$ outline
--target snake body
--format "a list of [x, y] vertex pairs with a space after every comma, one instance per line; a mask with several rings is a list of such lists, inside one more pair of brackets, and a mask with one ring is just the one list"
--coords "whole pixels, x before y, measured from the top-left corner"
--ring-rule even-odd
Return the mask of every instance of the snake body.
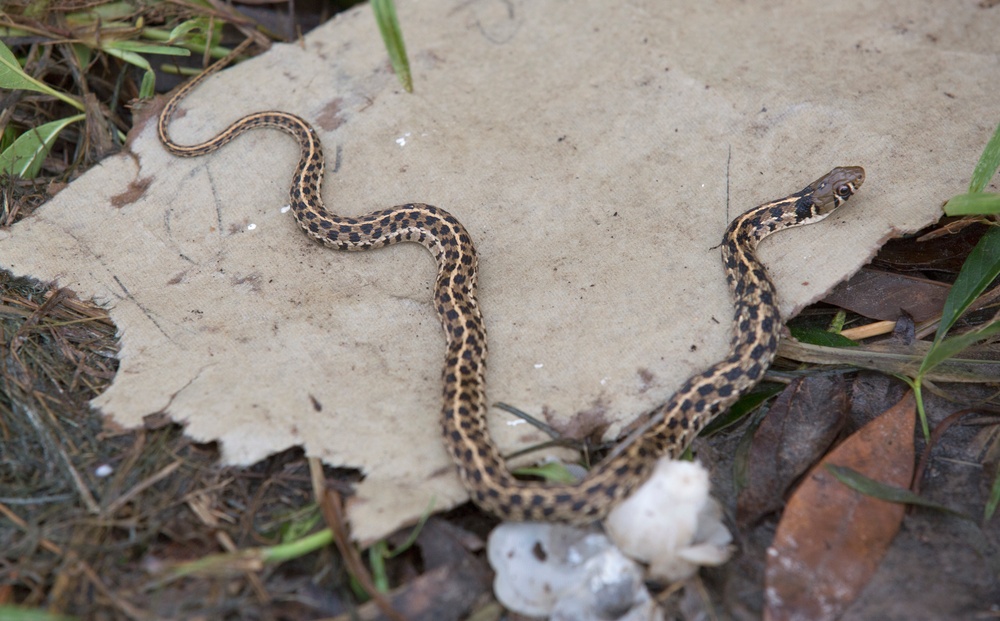
[[302, 152], [294, 171], [289, 200], [294, 216], [308, 236], [340, 251], [360, 251], [406, 242], [420, 243], [432, 253], [438, 267], [433, 299], [446, 336], [447, 345], [443, 373], [443, 403], [440, 421], [444, 442], [472, 499], [484, 509], [503, 519], [586, 523], [602, 517], [647, 478], [660, 455], [678, 456], [708, 422], [725, 410], [760, 379], [775, 356], [782, 324], [773, 283], [755, 253], [758, 242], [775, 231], [819, 221], [847, 200], [864, 181], [862, 167], [837, 167], [797, 193], [758, 206], [737, 217], [726, 229], [721, 246], [726, 278], [734, 300], [734, 332], [727, 357], [688, 379], [668, 401], [650, 414], [645, 431], [590, 470], [586, 476], [572, 484], [555, 484], [518, 480], [508, 469], [487, 429], [485, 383], [487, 350], [486, 329], [477, 299], [477, 253], [467, 229], [449, 212], [427, 204], [410, 203], [356, 217], [340, 216], [327, 211], [320, 195], [325, 163], [321, 145], [312, 127], [298, 115], [277, 111], [258, 112], [237, 120], [212, 139], [199, 144], [183, 145], [171, 141], [166, 128], [180, 101], [203, 80], [226, 64], [225, 58], [179, 89], [168, 101], [158, 118], [158, 134], [165, 148], [176, 156], [193, 157], [211, 153], [250, 129], [273, 128], [295, 137]]

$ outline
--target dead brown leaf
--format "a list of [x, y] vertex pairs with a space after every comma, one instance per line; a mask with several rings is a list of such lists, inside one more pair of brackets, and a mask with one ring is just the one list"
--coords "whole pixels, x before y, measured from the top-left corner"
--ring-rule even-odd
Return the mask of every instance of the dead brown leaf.
[[825, 468], [829, 464], [847, 467], [886, 484], [905, 488], [910, 484], [914, 462], [913, 431], [915, 423], [915, 403], [911, 392], [907, 394], [900, 402], [855, 433], [813, 468], [790, 499], [768, 554], [766, 573], [765, 619], [775, 621], [790, 619], [824, 620], [837, 618], [858, 595], [878, 566], [900, 526], [906, 507], [861, 494], [841, 483]]
[[905, 313], [919, 323], [939, 315], [950, 288], [946, 283], [937, 282], [926, 279], [865, 268], [836, 287], [823, 301], [873, 319], [894, 321]]
[[797, 379], [781, 393], [754, 434], [746, 462], [746, 485], [737, 497], [737, 522], [743, 525], [752, 524], [765, 515], [781, 507], [787, 490], [830, 446], [845, 424], [850, 406], [847, 384], [841, 375], [821, 375]]

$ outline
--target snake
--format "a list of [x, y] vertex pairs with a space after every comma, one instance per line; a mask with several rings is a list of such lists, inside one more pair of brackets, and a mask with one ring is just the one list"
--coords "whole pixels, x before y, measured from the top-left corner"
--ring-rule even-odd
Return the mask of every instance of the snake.
[[194, 157], [210, 154], [246, 132], [260, 128], [276, 129], [293, 137], [301, 148], [289, 192], [289, 204], [296, 220], [309, 237], [338, 251], [364, 251], [406, 242], [421, 244], [431, 252], [438, 266], [432, 298], [446, 338], [440, 425], [444, 444], [471, 499], [484, 510], [504, 520], [562, 522], [580, 525], [598, 520], [648, 479], [658, 458], [679, 456], [701, 430], [758, 382], [775, 357], [783, 325], [774, 284], [756, 253], [758, 243], [773, 232], [821, 221], [848, 200], [864, 182], [865, 171], [859, 166], [837, 167], [794, 194], [756, 206], [734, 219], [726, 229], [720, 245], [726, 280], [733, 300], [733, 333], [726, 357], [688, 379], [666, 402], [648, 413], [643, 432], [628, 439], [574, 483], [558, 483], [519, 479], [512, 474], [488, 430], [485, 379], [487, 360], [486, 327], [477, 297], [478, 255], [469, 231], [450, 212], [424, 203], [408, 203], [354, 217], [335, 214], [326, 209], [321, 193], [325, 164], [321, 142], [312, 126], [298, 115], [280, 111], [262, 111], [239, 118], [210, 140], [184, 146], [173, 141], [166, 130], [179, 103], [203, 81], [228, 63], [240, 48], [180, 87], [164, 106], [158, 118], [158, 136], [166, 150], [175, 156]]

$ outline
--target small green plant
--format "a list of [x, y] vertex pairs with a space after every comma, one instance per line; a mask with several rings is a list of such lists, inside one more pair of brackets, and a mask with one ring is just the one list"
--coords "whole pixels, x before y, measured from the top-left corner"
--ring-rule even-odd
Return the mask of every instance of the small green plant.
[[393, 0], [372, 0], [371, 5], [393, 68], [406, 92], [413, 92], [412, 78], [405, 47]]
[[[914, 390], [920, 420], [925, 438], [929, 438], [930, 434], [922, 397], [923, 380], [931, 370], [968, 347], [1000, 333], [1000, 314], [983, 326], [957, 336], [946, 336], [958, 320], [1000, 275], [1000, 228], [993, 219], [986, 219], [992, 226], [980, 239], [964, 262], [947, 298], [933, 343], [913, 378], [904, 378]], [[1000, 194], [982, 192], [1000, 167], [1000, 124], [986, 146], [973, 173], [968, 193], [956, 196], [947, 202], [944, 208], [946, 215], [977, 215], [988, 216], [1000, 213]], [[984, 511], [984, 520], [991, 519], [1000, 503], [1000, 471], [995, 475]]]
[[[23, 9], [0, 14], [0, 37], [8, 41], [28, 40], [41, 42], [12, 48], [0, 41], [0, 88], [11, 90], [14, 106], [25, 103], [19, 114], [0, 113], [0, 178], [33, 179], [40, 176], [59, 177], [60, 172], [45, 172], [44, 164], [61, 138], [75, 142], [63, 150], [63, 159], [75, 158], [74, 164], [92, 164], [96, 159], [81, 161], [79, 146], [84, 143], [89, 131], [65, 131], [77, 124], [90, 122], [88, 115], [100, 114], [118, 145], [125, 142], [129, 100], [152, 98], [157, 78], [151, 57], [196, 55], [206, 58], [222, 58], [231, 51], [220, 44], [226, 24], [248, 27], [248, 18], [227, 5], [203, 0], [192, 0], [181, 5], [161, 0], [155, 0], [137, 5], [129, 1], [98, 1], [78, 10], [65, 10], [55, 3], [30, 3]], [[412, 79], [393, 0], [376, 0], [371, 4], [393, 67], [405, 89], [412, 92]], [[35, 77], [31, 72], [38, 66], [49, 67], [50, 74]], [[50, 104], [23, 97], [25, 93], [40, 93]], [[138, 85], [131, 85], [130, 78], [137, 68], [142, 73]], [[65, 90], [67, 84], [83, 85], [78, 95]], [[88, 105], [82, 93], [95, 93], [98, 97]], [[99, 77], [90, 74], [101, 70]]]
[[0, 155], [0, 174], [28, 179], [35, 178], [53, 143], [63, 129], [71, 124], [85, 119], [84, 106], [82, 102], [37, 80], [26, 74], [14, 54], [7, 46], [0, 42], [0, 88], [40, 92], [58, 99], [78, 110], [82, 113], [33, 127], [19, 135], [10, 125], [4, 128], [4, 147]]
[[[45, 161], [66, 129], [87, 119], [88, 114], [100, 114], [109, 128], [120, 126], [111, 133], [120, 145], [126, 139], [118, 115], [124, 113], [126, 83], [129, 66], [142, 70], [142, 77], [136, 90], [140, 100], [153, 97], [156, 77], [148, 55], [189, 56], [192, 51], [216, 54], [224, 51], [213, 45], [221, 36], [223, 21], [204, 16], [191, 17], [169, 31], [146, 26], [146, 16], [128, 2], [109, 2], [78, 11], [62, 13], [50, 22], [60, 26], [46, 31], [45, 3], [30, 4], [23, 16], [8, 14], [0, 17], [0, 36], [12, 41], [22, 37], [43, 40], [44, 44], [28, 46], [20, 59], [10, 47], [0, 41], [0, 88], [11, 90], [15, 105], [26, 100], [25, 112], [5, 115], [0, 154], [0, 175], [10, 178], [33, 179], [41, 175]], [[67, 67], [50, 72], [52, 83], [84, 84], [80, 91], [96, 94], [89, 105], [84, 97], [53, 86], [44, 79], [50, 76], [35, 77], [24, 69], [43, 57], [61, 61], [42, 65]], [[113, 90], [108, 91], [108, 75], [103, 75], [104, 89], [94, 88], [90, 71], [96, 67], [115, 67], [107, 58], [121, 60]], [[25, 93], [40, 93], [55, 105], [25, 98]], [[74, 136], [78, 142], [88, 133], [80, 129]], [[79, 77], [70, 82], [62, 78], [69, 72]], [[35, 125], [33, 119], [60, 117]], [[22, 22], [14, 21], [19, 17], [34, 18]], [[80, 150], [74, 147], [65, 150], [71, 153]]]
[[[967, 348], [1000, 332], [1000, 319], [996, 318], [989, 323], [975, 330], [957, 336], [947, 337], [948, 332], [958, 320], [1000, 274], [1000, 228], [994, 225], [982, 237], [966, 259], [947, 297], [940, 322], [933, 342], [914, 377], [907, 380], [915, 392], [920, 420], [925, 438], [929, 438], [930, 434], [922, 398], [922, 387], [925, 376], [938, 365]], [[944, 209], [947, 215], [993, 214], [1000, 213], [1000, 194], [981, 192], [1000, 167], [1000, 124], [996, 130], [986, 146], [973, 173], [968, 193], [957, 196], [947, 202]]]

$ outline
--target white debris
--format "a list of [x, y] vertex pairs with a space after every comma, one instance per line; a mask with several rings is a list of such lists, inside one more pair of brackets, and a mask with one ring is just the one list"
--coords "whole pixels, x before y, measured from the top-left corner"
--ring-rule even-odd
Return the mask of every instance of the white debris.
[[491, 534], [487, 546], [489, 561], [497, 575], [492, 587], [498, 600], [510, 610], [532, 617], [547, 617], [556, 621], [625, 620], [632, 621], [662, 619], [662, 612], [647, 592], [644, 580], [672, 583], [689, 579], [703, 565], [722, 565], [732, 554], [732, 536], [722, 523], [720, 506], [709, 494], [708, 472], [698, 463], [660, 459], [648, 481], [611, 511], [604, 523], [607, 536], [596, 530], [533, 522], [500, 524]]
[[562, 621], [620, 620], [635, 621], [662, 620], [662, 612], [645, 588], [644, 579], [670, 583], [686, 580], [702, 565], [720, 565], [732, 554], [731, 536], [721, 521], [721, 508], [709, 495], [708, 473], [700, 464], [661, 459], [649, 481], [613, 510], [605, 522], [607, 536], [596, 530], [544, 523], [503, 523], [493, 531], [488, 542], [488, 559], [496, 573], [494, 588], [497, 599], [510, 610], [524, 615]]
[[649, 576], [653, 579], [666, 582], [677, 582], [692, 576], [701, 565], [715, 566], [724, 563], [731, 555], [731, 535], [721, 521], [721, 508], [709, 494], [709, 473], [698, 463], [661, 459], [655, 467], [652, 477], [632, 495], [613, 509], [604, 523], [609, 535], [626, 555], [649, 564]]
[[527, 616], [546, 617], [558, 621], [592, 621], [616, 619], [631, 621], [661, 620], [662, 616], [643, 584], [642, 567], [622, 555], [604, 535], [595, 531], [549, 523], [503, 523], [491, 533], [488, 546], [489, 561], [496, 572], [494, 587], [496, 597], [506, 608]]

